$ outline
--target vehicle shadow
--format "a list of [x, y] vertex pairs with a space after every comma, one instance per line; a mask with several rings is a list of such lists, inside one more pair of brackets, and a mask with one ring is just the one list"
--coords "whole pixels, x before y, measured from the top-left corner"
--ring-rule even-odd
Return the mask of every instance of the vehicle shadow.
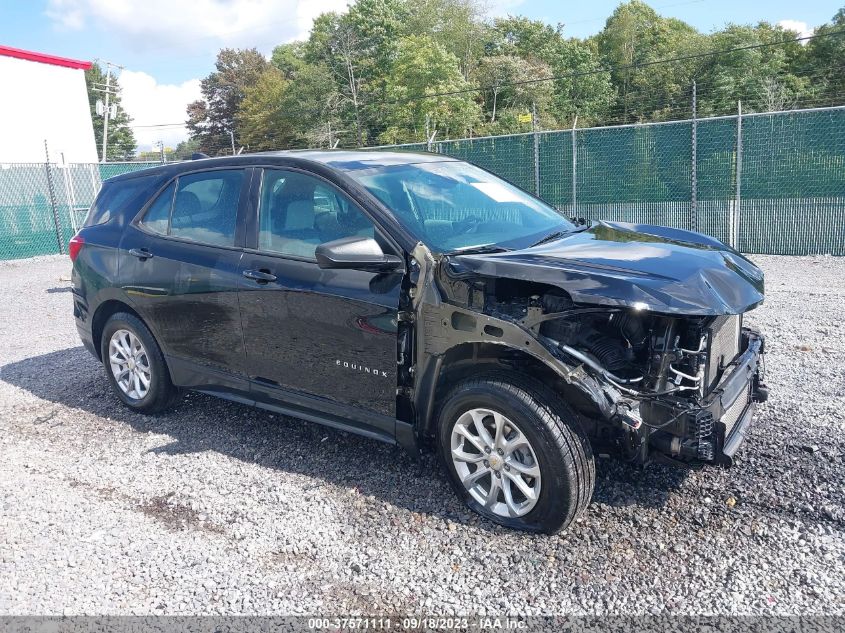
[[[137, 432], [169, 435], [174, 441], [153, 451], [173, 455], [213, 451], [267, 468], [313, 477], [335, 485], [356, 488], [362, 495], [370, 495], [412, 512], [432, 514], [459, 522], [476, 524], [484, 529], [499, 529], [486, 521], [479, 519], [457, 500], [432, 452], [426, 452], [417, 463], [398, 447], [198, 393], [190, 393], [170, 412], [155, 416], [137, 414], [126, 408], [111, 391], [101, 364], [80, 346], [29, 358], [0, 367], [0, 380], [25, 390], [41, 399], [130, 426]], [[603, 458], [597, 462], [598, 477], [594, 502], [615, 506], [639, 504], [653, 506], [664, 506], [671, 489], [683, 482], [684, 471], [660, 466], [652, 473]]]

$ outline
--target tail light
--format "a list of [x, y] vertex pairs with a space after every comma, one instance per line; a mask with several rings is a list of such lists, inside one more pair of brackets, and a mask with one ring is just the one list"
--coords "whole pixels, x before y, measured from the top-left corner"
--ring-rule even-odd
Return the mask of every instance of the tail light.
[[78, 234], [71, 238], [68, 246], [69, 254], [71, 261], [74, 263], [84, 244], [84, 239]]

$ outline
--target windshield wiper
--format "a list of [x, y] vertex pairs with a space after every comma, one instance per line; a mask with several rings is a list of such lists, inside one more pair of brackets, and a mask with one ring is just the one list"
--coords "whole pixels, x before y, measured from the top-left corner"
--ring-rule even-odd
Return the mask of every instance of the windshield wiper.
[[484, 245], [470, 246], [458, 249], [448, 252], [447, 255], [485, 254], [490, 253], [496, 253], [507, 252], [511, 250], [507, 248], [493, 244], [482, 244]]
[[583, 231], [590, 228], [590, 223], [586, 223], [586, 224], [578, 226], [568, 230], [561, 230], [555, 231], [545, 236], [538, 241], [530, 245], [528, 248], [530, 248], [550, 242], [569, 234]]
[[549, 234], [542, 238], [538, 241], [530, 245], [529, 248], [541, 245], [548, 242], [558, 239], [564, 236], [568, 232], [564, 231], [556, 231]]

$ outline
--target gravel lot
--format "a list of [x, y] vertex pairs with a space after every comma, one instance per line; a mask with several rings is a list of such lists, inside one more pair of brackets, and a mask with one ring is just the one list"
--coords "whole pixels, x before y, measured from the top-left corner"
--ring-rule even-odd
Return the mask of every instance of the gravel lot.
[[475, 517], [458, 503], [431, 455], [416, 465], [397, 448], [194, 393], [166, 417], [130, 414], [110, 392], [100, 365], [80, 346], [71, 317], [68, 260], [54, 257], [0, 264], [0, 614], [388, 613], [542, 614], [673, 613], [696, 614], [845, 614], [845, 394], [845, 258], [754, 257], [767, 272], [768, 300], [750, 319], [768, 336], [767, 371], [773, 398], [759, 413], [735, 469], [686, 472], [655, 465], [643, 470], [600, 459], [595, 499], [582, 520], [557, 537], [533, 536], [503, 530]]

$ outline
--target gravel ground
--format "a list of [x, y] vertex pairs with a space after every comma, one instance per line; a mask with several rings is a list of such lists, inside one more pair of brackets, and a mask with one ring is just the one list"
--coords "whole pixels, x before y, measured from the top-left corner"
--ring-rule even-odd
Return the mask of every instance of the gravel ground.
[[71, 316], [68, 260], [54, 257], [0, 264], [0, 614], [305, 614], [376, 613], [555, 614], [662, 613], [697, 614], [845, 614], [845, 470], [845, 395], [845, 258], [754, 257], [767, 272], [768, 300], [750, 319], [768, 335], [768, 381], [773, 397], [760, 411], [735, 469], [686, 472], [660, 466], [639, 469], [600, 459], [595, 498], [582, 520], [555, 537], [525, 535], [501, 529], [475, 517], [458, 503], [431, 455], [416, 465], [397, 448], [194, 393], [170, 414], [155, 418], [131, 413], [111, 394], [100, 365], [79, 345]]

